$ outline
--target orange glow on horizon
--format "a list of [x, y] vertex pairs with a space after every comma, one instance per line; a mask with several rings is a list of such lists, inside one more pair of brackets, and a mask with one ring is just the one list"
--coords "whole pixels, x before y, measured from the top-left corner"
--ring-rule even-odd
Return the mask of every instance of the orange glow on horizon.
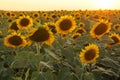
[[102, 9], [110, 9], [108, 8], [112, 9], [110, 8], [114, 7], [114, 3], [115, 5], [114, 0], [94, 0], [96, 5], [96, 7], [100, 7]]
[[84, 10], [86, 9], [91, 10], [106, 9], [120, 9], [120, 4], [119, 6], [120, 0], [0, 0], [0, 10], [19, 10], [17, 11], [22, 10], [20, 11], [24, 10], [23, 11], [40, 10], [46, 10], [44, 11], [49, 10]]

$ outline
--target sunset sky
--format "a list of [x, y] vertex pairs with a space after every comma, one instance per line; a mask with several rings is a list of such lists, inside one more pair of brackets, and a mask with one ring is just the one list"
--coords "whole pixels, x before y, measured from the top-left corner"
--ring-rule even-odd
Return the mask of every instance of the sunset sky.
[[15, 10], [22, 11], [26, 11], [35, 10], [33, 11], [40, 10], [77, 10], [82, 9], [82, 10], [86, 9], [90, 10], [88, 9], [92, 10], [103, 9], [120, 9], [120, 0], [0, 0], [0, 10]]

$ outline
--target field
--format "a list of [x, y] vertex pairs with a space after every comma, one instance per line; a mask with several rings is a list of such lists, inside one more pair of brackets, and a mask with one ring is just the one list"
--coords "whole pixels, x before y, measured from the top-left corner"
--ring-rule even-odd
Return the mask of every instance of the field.
[[83, 10], [69, 11], [65, 10], [57, 11], [58, 10], [52, 11], [2, 11], [1, 9], [0, 14], [0, 80], [120, 80], [120, 10]]

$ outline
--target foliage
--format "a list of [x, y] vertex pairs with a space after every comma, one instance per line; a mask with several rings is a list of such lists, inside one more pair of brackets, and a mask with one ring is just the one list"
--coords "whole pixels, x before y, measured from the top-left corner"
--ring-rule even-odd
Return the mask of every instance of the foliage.
[[[119, 80], [120, 78], [120, 48], [119, 50], [120, 45], [118, 44], [111, 45], [111, 47], [107, 47], [107, 43], [113, 43], [114, 41], [108, 37], [108, 35], [115, 32], [116, 33], [120, 34], [120, 32], [116, 31], [112, 29], [111, 30], [108, 34], [105, 34], [102, 38], [98, 39], [93, 38], [91, 37], [89, 32], [91, 28], [99, 19], [104, 18], [106, 18], [103, 20], [107, 20], [110, 19], [113, 25], [117, 23], [119, 23], [117, 19], [112, 17], [117, 16], [115, 17], [119, 16], [119, 11], [110, 11], [112, 10], [100, 11], [102, 10], [94, 11], [66, 11], [62, 10], [64, 11], [60, 11], [36, 12], [27, 12], [3, 11], [0, 12], [3, 16], [3, 18], [0, 18], [0, 23], [1, 21], [2, 25], [0, 25], [0, 31], [2, 31], [2, 34], [0, 34], [0, 80]], [[24, 47], [18, 48], [11, 48], [4, 45], [4, 37], [7, 37], [5, 36], [11, 33], [9, 32], [8, 31], [8, 27], [11, 22], [8, 22], [8, 18], [9, 19], [15, 20], [21, 15], [19, 14], [28, 15], [32, 18], [34, 22], [32, 27], [35, 28], [41, 26], [43, 26], [45, 22], [50, 22], [50, 21], [55, 23], [60, 17], [61, 16], [67, 15], [71, 15], [75, 17], [76, 25], [76, 27], [78, 27], [79, 22], [83, 22], [85, 24], [85, 28], [86, 32], [81, 34], [82, 35], [74, 39], [70, 36], [75, 33], [75, 30], [70, 33], [64, 37], [60, 34], [56, 33], [54, 34], [55, 38], [55, 39], [51, 46], [47, 45], [43, 43], [37, 43], [38, 45], [34, 42], [31, 44]], [[94, 63], [88, 64], [81, 63], [80, 58], [79, 60], [79, 55], [83, 48], [89, 44], [90, 43], [94, 43], [98, 45], [99, 47], [99, 58]], [[32, 28], [29, 30], [21, 30], [21, 34], [24, 35], [28, 34], [28, 32], [33, 29]], [[38, 13], [41, 15], [37, 17], [37, 19], [32, 15], [36, 13]], [[11, 14], [14, 14], [16, 16], [11, 16], [6, 15], [7, 12]], [[49, 15], [51, 15], [49, 16], [42, 16], [42, 14], [46, 14], [45, 13]], [[50, 16], [53, 15], [53, 13], [57, 16], [53, 18]], [[90, 14], [86, 17], [84, 16], [89, 13]], [[42, 21], [41, 22], [40, 24], [37, 20], [38, 20]], [[81, 15], [77, 16], [75, 16], [79, 13]], [[98, 18], [95, 17], [98, 15]], [[93, 15], [95, 14], [96, 16]], [[107, 14], [108, 16], [105, 15]], [[115, 14], [117, 15], [112, 15]]]

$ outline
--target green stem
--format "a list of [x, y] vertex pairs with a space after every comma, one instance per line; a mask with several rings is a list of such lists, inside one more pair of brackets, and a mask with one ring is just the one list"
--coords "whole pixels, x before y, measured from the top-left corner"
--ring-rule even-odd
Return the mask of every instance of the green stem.
[[84, 76], [85, 70], [85, 66], [86, 65], [82, 64], [82, 70], [80, 78], [80, 80], [84, 80]]
[[92, 64], [89, 64], [89, 72], [92, 72]]
[[40, 53], [40, 47], [41, 49], [39, 42], [34, 43], [36, 44], [36, 48], [37, 54], [35, 55], [39, 55]]

